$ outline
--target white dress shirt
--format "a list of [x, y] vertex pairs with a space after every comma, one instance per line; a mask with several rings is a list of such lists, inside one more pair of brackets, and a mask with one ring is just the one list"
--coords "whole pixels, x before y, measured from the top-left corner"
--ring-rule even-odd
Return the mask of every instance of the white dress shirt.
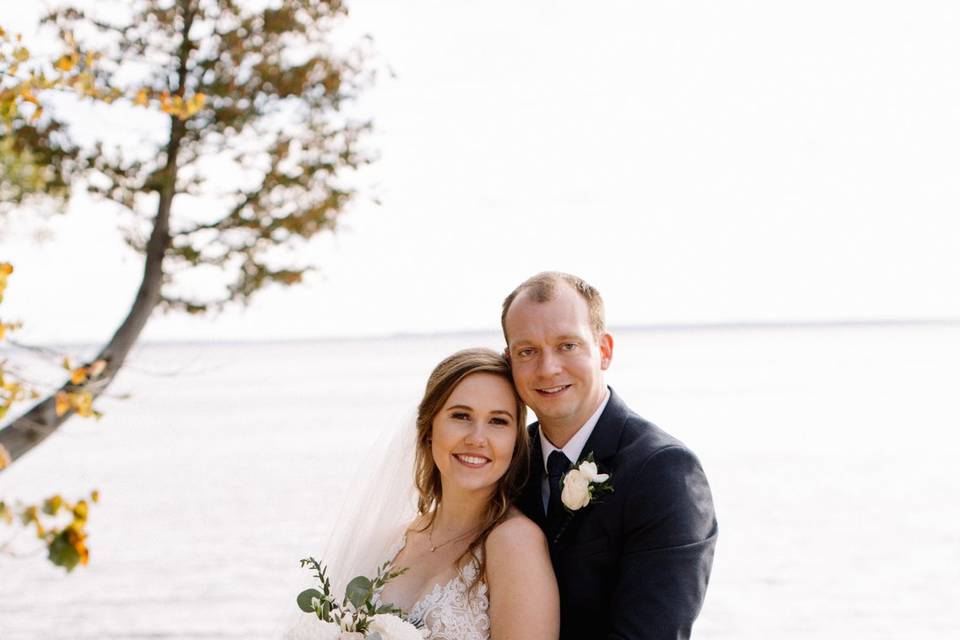
[[544, 510], [546, 512], [549, 501], [549, 483], [547, 467], [547, 461], [552, 451], [559, 450], [574, 464], [579, 460], [585, 446], [610, 398], [610, 391], [607, 387], [604, 398], [595, 412], [562, 448], [555, 447], [546, 437], [542, 426], [538, 429], [540, 439], [544, 472], [542, 483], [542, 494]]

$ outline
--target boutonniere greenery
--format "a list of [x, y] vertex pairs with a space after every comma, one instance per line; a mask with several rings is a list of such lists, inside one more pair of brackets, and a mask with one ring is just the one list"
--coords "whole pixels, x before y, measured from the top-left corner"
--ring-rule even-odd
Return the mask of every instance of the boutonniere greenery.
[[613, 492], [613, 486], [610, 480], [610, 474], [600, 473], [591, 451], [579, 465], [566, 473], [562, 479], [561, 501], [568, 511], [575, 512], [592, 503], [601, 495]]

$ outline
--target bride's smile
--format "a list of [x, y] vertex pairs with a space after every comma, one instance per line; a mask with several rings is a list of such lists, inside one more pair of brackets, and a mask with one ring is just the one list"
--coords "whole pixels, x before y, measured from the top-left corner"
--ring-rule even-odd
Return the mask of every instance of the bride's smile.
[[512, 460], [517, 436], [515, 394], [508, 381], [501, 376], [479, 372], [468, 375], [458, 384], [433, 420], [431, 439], [432, 454], [440, 473], [444, 494], [455, 491], [491, 490], [507, 470]]

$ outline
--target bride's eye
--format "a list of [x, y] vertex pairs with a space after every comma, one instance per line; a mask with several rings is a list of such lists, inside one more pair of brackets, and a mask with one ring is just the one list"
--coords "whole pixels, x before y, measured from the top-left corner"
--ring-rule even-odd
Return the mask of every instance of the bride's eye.
[[469, 414], [465, 412], [455, 412], [450, 416], [456, 420], [466, 420], [470, 418]]
[[509, 424], [508, 420], [504, 418], [492, 418], [491, 421], [492, 424], [500, 426], [505, 426]]

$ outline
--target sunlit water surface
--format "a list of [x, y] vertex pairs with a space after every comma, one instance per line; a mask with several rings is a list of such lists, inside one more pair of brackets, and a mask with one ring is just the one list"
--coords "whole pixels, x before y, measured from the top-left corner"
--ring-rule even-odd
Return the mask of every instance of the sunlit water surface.
[[[33, 501], [57, 492], [76, 497], [96, 487], [103, 497], [90, 514], [91, 563], [68, 576], [36, 554], [21, 560], [0, 556], [0, 640], [138, 638], [271, 639], [294, 607], [294, 596], [311, 581], [297, 561], [322, 547], [342, 494], [375, 437], [410, 414], [432, 364], [455, 349], [480, 344], [499, 347], [499, 338], [492, 334], [304, 343], [161, 345], [139, 347], [111, 391], [131, 398], [103, 400], [101, 422], [75, 420], [0, 476], [0, 496]], [[699, 454], [713, 488], [721, 531], [711, 584], [694, 636], [730, 640], [760, 639], [957, 637], [960, 630], [954, 608], [960, 597], [960, 482], [958, 463], [960, 330], [948, 327], [637, 332], [619, 332], [609, 381], [635, 410], [685, 441]], [[14, 542], [23, 551], [32, 547], [27, 533]], [[14, 529], [0, 526], [0, 544]]]

